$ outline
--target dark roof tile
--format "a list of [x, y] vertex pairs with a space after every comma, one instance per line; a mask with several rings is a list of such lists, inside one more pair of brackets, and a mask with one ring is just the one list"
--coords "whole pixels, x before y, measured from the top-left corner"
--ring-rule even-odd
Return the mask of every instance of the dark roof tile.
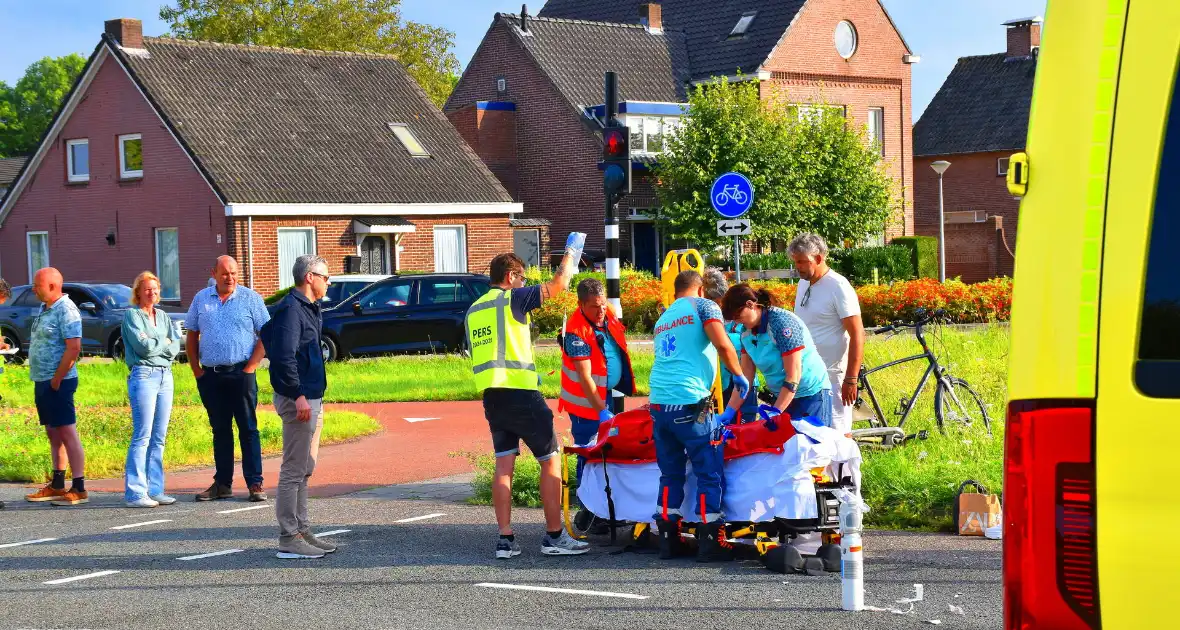
[[964, 57], [960, 59], [913, 129], [914, 156], [943, 155], [995, 151], [1021, 150], [1025, 148], [1036, 63], [1036, 58], [1007, 58], [1005, 52], [991, 55]]
[[0, 188], [7, 188], [15, 181], [25, 163], [29, 158], [21, 156], [20, 157], [0, 158]]

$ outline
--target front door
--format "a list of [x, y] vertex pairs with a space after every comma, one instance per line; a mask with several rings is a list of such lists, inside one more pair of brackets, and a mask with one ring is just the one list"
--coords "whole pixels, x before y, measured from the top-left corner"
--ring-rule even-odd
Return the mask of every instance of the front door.
[[660, 242], [659, 233], [652, 222], [635, 222], [631, 224], [632, 230], [632, 261], [636, 269], [644, 270], [658, 276], [660, 268]]
[[360, 273], [365, 274], [385, 274], [387, 269], [387, 241], [383, 236], [367, 235], [362, 240], [360, 247], [361, 264]]

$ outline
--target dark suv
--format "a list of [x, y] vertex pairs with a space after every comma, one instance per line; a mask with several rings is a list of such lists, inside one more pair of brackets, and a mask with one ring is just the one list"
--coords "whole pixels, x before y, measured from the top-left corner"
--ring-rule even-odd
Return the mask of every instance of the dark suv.
[[[81, 283], [64, 283], [62, 292], [71, 299], [78, 308], [82, 319], [82, 355], [103, 356], [119, 359], [123, 357], [123, 342], [121, 336], [121, 326], [125, 311], [130, 308], [131, 288], [121, 284]], [[11, 299], [0, 307], [0, 333], [9, 347], [20, 347], [22, 354], [27, 355], [32, 326], [42, 304], [29, 284], [13, 288]], [[176, 308], [160, 306], [161, 310], [168, 312], [174, 324], [183, 335], [183, 321], [185, 313]], [[11, 360], [21, 360], [18, 355]]]
[[438, 273], [422, 275], [394, 277], [372, 284], [344, 302], [323, 311], [324, 356], [326, 360], [336, 360], [350, 356], [405, 352], [427, 352], [461, 350], [467, 345], [464, 324], [467, 308], [491, 288], [488, 276], [465, 273]]

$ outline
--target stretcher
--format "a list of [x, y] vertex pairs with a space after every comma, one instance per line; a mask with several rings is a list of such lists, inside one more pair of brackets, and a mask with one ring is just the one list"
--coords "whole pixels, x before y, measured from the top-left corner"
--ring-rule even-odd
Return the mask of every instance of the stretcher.
[[[773, 571], [839, 571], [840, 558], [838, 542], [840, 492], [856, 492], [860, 485], [860, 450], [854, 441], [830, 428], [817, 426], [807, 419], [790, 419], [785, 415], [727, 427], [724, 440], [725, 484], [722, 497], [726, 542], [736, 550], [754, 550]], [[656, 460], [651, 417], [647, 406], [619, 414], [599, 427], [598, 435], [587, 444], [570, 446], [564, 450], [588, 458], [576, 494], [585, 509], [609, 524], [612, 535], [618, 525], [631, 526], [630, 542], [641, 548], [648, 543], [657, 503], [660, 474]], [[681, 506], [683, 535], [689, 541], [700, 518], [694, 515], [696, 504], [695, 478], [689, 464], [686, 476], [685, 503]], [[580, 535], [569, 522], [567, 501], [567, 527], [572, 535]]]

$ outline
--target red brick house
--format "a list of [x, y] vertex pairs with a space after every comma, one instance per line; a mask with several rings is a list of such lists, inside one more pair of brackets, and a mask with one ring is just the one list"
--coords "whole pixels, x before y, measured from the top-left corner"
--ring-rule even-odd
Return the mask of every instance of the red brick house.
[[961, 277], [969, 283], [1013, 274], [1019, 200], [1008, 193], [1005, 177], [1010, 155], [1025, 148], [1041, 29], [1041, 18], [1026, 18], [1006, 22], [1007, 50], [1002, 53], [961, 58], [914, 127], [915, 229], [919, 235], [939, 236], [939, 207], [938, 176], [929, 165], [938, 159], [951, 162], [943, 177], [947, 277]]
[[658, 206], [648, 169], [662, 151], [664, 134], [676, 133], [687, 91], [695, 83], [741, 75], [760, 82], [763, 93], [807, 113], [809, 104], [824, 101], [838, 108], [853, 124], [864, 125], [881, 148], [901, 206], [898, 223], [888, 227], [890, 235], [913, 234], [911, 150], [910, 64], [916, 60], [879, 0], [747, 0], [721, 3], [699, 0], [640, 2], [633, 0], [548, 0], [538, 16], [497, 14], [444, 110], [513, 196], [524, 204], [524, 217], [551, 221], [550, 247], [558, 247], [569, 230], [587, 231], [591, 248], [604, 248], [602, 179], [599, 169], [604, 71], [619, 72], [620, 115], [631, 128], [634, 159], [633, 192], [620, 203], [622, 257], [639, 267], [654, 268], [669, 245], [652, 222]]
[[21, 282], [46, 263], [60, 268], [67, 279], [129, 283], [142, 269], [154, 270], [162, 279], [164, 298], [184, 304], [206, 284], [216, 255], [231, 254], [241, 263], [241, 281], [265, 295], [289, 284], [293, 258], [314, 251], [327, 259], [331, 272], [387, 273], [401, 270], [482, 272], [494, 255], [513, 248], [510, 219], [523, 210], [395, 59], [385, 56], [232, 45], [143, 36], [139, 20], [112, 20], [39, 148], [21, 171], [0, 208], [0, 270], [10, 281]]

